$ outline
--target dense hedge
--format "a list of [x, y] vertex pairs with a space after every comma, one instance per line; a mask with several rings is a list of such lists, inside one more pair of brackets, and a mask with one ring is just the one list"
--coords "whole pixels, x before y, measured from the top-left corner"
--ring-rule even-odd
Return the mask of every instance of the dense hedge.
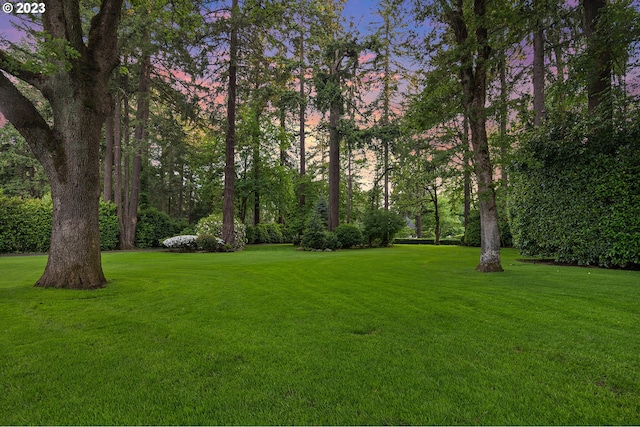
[[515, 245], [523, 254], [550, 256], [562, 262], [613, 267], [640, 265], [640, 127], [620, 131], [592, 132], [589, 127], [570, 124], [553, 124], [524, 143], [511, 172], [510, 212]]
[[251, 244], [270, 243], [289, 243], [293, 242], [293, 236], [289, 229], [282, 224], [274, 223], [263, 223], [256, 225], [247, 225], [246, 228], [247, 243]]
[[[52, 221], [52, 204], [50, 199], [24, 199], [17, 197], [9, 197], [0, 193], [0, 253], [20, 253], [47, 252], [50, 244]], [[108, 250], [113, 249], [117, 246], [119, 229], [114, 204], [101, 202], [99, 214], [101, 250]]]
[[366, 211], [365, 218], [364, 217], [363, 236], [364, 240], [366, 240], [370, 246], [387, 246], [394, 241], [395, 235], [405, 226], [405, 222], [404, 218], [394, 212], [380, 209]]
[[182, 233], [182, 229], [184, 228], [184, 224], [173, 219], [167, 214], [153, 207], [149, 207], [139, 211], [138, 216], [138, 221], [136, 229], [135, 245], [139, 248], [148, 248], [161, 247], [162, 240]]

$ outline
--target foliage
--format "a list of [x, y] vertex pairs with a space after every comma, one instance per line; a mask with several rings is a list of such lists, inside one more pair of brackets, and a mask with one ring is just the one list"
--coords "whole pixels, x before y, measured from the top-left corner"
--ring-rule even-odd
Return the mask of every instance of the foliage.
[[169, 236], [172, 236], [180, 232], [181, 227], [167, 214], [153, 207], [149, 207], [141, 210], [138, 214], [138, 222], [136, 230], [136, 234], [135, 243], [137, 248], [147, 248], [160, 247], [162, 241]]
[[99, 218], [100, 244], [101, 250], [112, 250], [117, 248], [119, 241], [119, 224], [116, 211], [116, 207], [114, 203], [101, 201], [99, 207]]
[[38, 199], [23, 199], [19, 197], [9, 197], [0, 193], [0, 253], [47, 252], [50, 245], [52, 216], [52, 205], [50, 199], [46, 201]]
[[198, 249], [203, 251], [210, 252], [226, 252], [231, 251], [232, 248], [227, 248], [227, 247], [222, 239], [213, 235], [204, 233], [197, 236], [195, 242]]
[[301, 245], [303, 248], [320, 250], [326, 248], [326, 226], [321, 216], [317, 211], [313, 211], [308, 218], [301, 241]]
[[[213, 214], [200, 220], [196, 226], [196, 232], [199, 237], [199, 242], [203, 242], [209, 250], [218, 245], [217, 239], [222, 239], [222, 214]], [[235, 246], [231, 248], [224, 246], [225, 250], [241, 251], [244, 247], [247, 239], [246, 226], [236, 219], [234, 217]]]
[[395, 236], [405, 225], [405, 219], [393, 211], [385, 211], [380, 209], [369, 210], [365, 215], [363, 235], [371, 246], [388, 246], [393, 240]]
[[197, 248], [196, 240], [198, 236], [194, 235], [180, 235], [171, 238], [165, 239], [162, 243], [163, 246], [170, 249], [187, 250], [193, 250]]
[[247, 226], [247, 243], [251, 244], [270, 243], [288, 243], [292, 242], [292, 239], [288, 232], [283, 224], [273, 223], [262, 223], [255, 226], [251, 225]]
[[[480, 214], [478, 210], [474, 210], [470, 212], [469, 218], [469, 222], [467, 226], [466, 232], [462, 240], [466, 246], [481, 247], [481, 227]], [[507, 216], [500, 212], [498, 213], [498, 219], [500, 234], [501, 247], [513, 247], [513, 240], [511, 230]]]
[[[21, 253], [48, 252], [51, 238], [53, 205], [50, 196], [42, 199], [34, 199], [15, 197], [8, 197], [0, 192], [0, 253]], [[99, 208], [100, 245], [102, 250], [111, 250], [117, 248], [119, 227], [114, 204], [101, 202]]]
[[524, 254], [556, 257], [558, 261], [588, 265], [619, 267], [640, 264], [640, 125], [623, 129], [599, 128], [584, 120], [575, 125], [573, 121], [550, 123], [525, 141], [512, 168], [512, 193], [510, 207], [515, 246]]
[[42, 167], [35, 158], [31, 152], [25, 140], [17, 131], [13, 126], [7, 123], [0, 128], [0, 184], [6, 195], [10, 196], [33, 197], [41, 197], [50, 189]]
[[340, 224], [334, 231], [337, 238], [340, 243], [341, 247], [346, 248], [350, 248], [361, 245], [363, 242], [363, 236], [360, 228], [355, 225], [351, 224]]

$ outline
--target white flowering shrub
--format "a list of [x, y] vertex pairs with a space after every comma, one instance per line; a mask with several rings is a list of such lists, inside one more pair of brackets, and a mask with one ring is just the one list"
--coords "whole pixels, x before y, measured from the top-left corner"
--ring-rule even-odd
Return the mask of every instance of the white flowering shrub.
[[246, 242], [246, 226], [237, 220], [234, 220], [235, 244], [233, 248], [227, 246], [222, 239], [222, 216], [219, 214], [215, 214], [201, 219], [196, 226], [196, 232], [198, 236], [198, 244], [201, 249], [209, 251], [227, 251], [231, 250], [235, 251], [239, 251], [243, 249]]
[[196, 240], [198, 236], [194, 235], [181, 235], [165, 239], [162, 243], [163, 246], [170, 249], [187, 250], [193, 250], [197, 249]]

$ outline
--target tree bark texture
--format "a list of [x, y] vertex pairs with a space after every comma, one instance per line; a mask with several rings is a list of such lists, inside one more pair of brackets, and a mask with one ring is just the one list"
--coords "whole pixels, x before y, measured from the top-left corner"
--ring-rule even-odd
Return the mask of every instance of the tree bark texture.
[[600, 109], [602, 104], [606, 103], [610, 105], [604, 106], [604, 117], [612, 119], [612, 111], [610, 103], [612, 58], [610, 50], [603, 39], [602, 29], [598, 28], [600, 17], [604, 10], [607, 4], [607, 0], [583, 0], [583, 5], [585, 21], [585, 26], [584, 31], [587, 38], [587, 45], [590, 52], [590, 66], [588, 70], [588, 86], [587, 90], [588, 94], [588, 110], [590, 114], [594, 114]]
[[77, 0], [50, 0], [42, 17], [44, 31], [53, 38], [64, 39], [77, 53], [77, 57], [67, 59], [69, 68], [60, 70], [53, 74], [40, 74], [10, 58], [4, 51], [0, 51], [0, 67], [39, 90], [50, 103], [53, 113], [53, 127], [49, 126], [30, 101], [25, 98], [5, 75], [0, 72], [0, 110], [24, 137], [38, 161], [42, 164], [50, 182], [53, 204], [52, 233], [48, 260], [45, 269], [35, 286], [80, 289], [95, 289], [107, 284], [101, 266], [98, 207], [101, 190], [100, 173], [100, 144], [102, 124], [111, 110], [111, 99], [107, 84], [117, 63], [117, 30], [122, 0], [104, 0], [91, 22], [88, 36], [83, 38], [79, 4]]
[[299, 113], [299, 160], [300, 164], [299, 169], [300, 182], [299, 189], [299, 206], [300, 208], [304, 207], [306, 202], [304, 178], [306, 174], [305, 126], [306, 112], [305, 79], [305, 74], [306, 70], [305, 66], [304, 41], [304, 25], [305, 21], [304, 8], [304, 2], [300, 2], [300, 49], [299, 53], [300, 69], [300, 74], [299, 78], [300, 82], [299, 93], [300, 98]]
[[237, 19], [239, 12], [238, 0], [232, 0], [232, 6], [231, 17], [230, 46], [228, 90], [227, 109], [227, 127], [225, 141], [225, 170], [223, 204], [223, 217], [222, 238], [227, 245], [235, 246], [234, 213], [235, 193], [234, 189], [235, 179], [235, 138], [237, 75], [238, 37]]
[[336, 101], [332, 101], [330, 108], [329, 125], [329, 199], [328, 203], [329, 209], [328, 230], [333, 231], [339, 224], [339, 192], [340, 170], [340, 138], [338, 128], [338, 124], [340, 117], [340, 104]]
[[105, 127], [105, 148], [104, 165], [103, 188], [103, 193], [104, 201], [107, 202], [113, 201], [113, 166], [114, 156], [113, 152], [114, 140], [113, 114], [109, 114], [107, 117]]
[[[339, 187], [340, 177], [340, 136], [338, 126], [341, 116], [342, 104], [342, 100], [341, 96], [335, 96], [331, 99], [329, 114], [329, 196], [328, 207], [329, 211], [328, 226], [328, 231], [332, 231], [339, 226], [339, 209], [340, 191]], [[331, 68], [331, 73], [335, 84], [340, 88], [340, 72], [343, 56], [342, 52], [336, 51], [334, 61]]]
[[545, 115], [545, 77], [544, 54], [544, 32], [542, 28], [542, 24], [538, 21], [533, 36], [533, 96], [534, 118], [534, 126], [539, 127], [543, 122]]
[[487, 63], [491, 55], [491, 49], [488, 43], [488, 31], [485, 24], [486, 0], [474, 0], [474, 18], [477, 19], [475, 31], [475, 41], [476, 47], [472, 53], [468, 47], [469, 35], [463, 9], [463, 0], [458, 0], [457, 9], [450, 12], [447, 17], [455, 35], [457, 45], [461, 52], [460, 80], [463, 88], [463, 105], [468, 114], [471, 133], [471, 140], [474, 153], [473, 162], [478, 184], [478, 195], [480, 208], [481, 230], [481, 257], [476, 269], [482, 272], [492, 272], [503, 271], [500, 259], [500, 240], [495, 190], [493, 184], [493, 170], [490, 159], [488, 141], [486, 129], [486, 115]]
[[144, 141], [147, 132], [146, 128], [149, 117], [150, 109], [149, 101], [151, 77], [151, 59], [149, 53], [145, 53], [141, 60], [139, 85], [137, 95], [136, 125], [134, 131], [134, 146], [133, 159], [131, 171], [131, 179], [129, 192], [128, 203], [124, 205], [123, 225], [120, 242], [121, 249], [130, 249], [135, 247], [135, 239], [137, 224], [137, 214], [141, 188], [142, 156]]

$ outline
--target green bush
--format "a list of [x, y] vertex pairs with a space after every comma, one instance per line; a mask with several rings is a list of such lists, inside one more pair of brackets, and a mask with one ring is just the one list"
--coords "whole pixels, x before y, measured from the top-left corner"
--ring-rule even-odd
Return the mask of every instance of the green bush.
[[[196, 234], [199, 236], [203, 235], [210, 236], [206, 238], [212, 242], [217, 238], [222, 239], [222, 227], [223, 223], [221, 214], [213, 214], [208, 217], [202, 218], [196, 226]], [[227, 247], [226, 250], [232, 250], [239, 251], [243, 249], [247, 239], [246, 226], [234, 218], [235, 247]]]
[[[36, 199], [23, 199], [19, 197], [7, 197], [0, 193], [0, 253], [22, 253], [45, 252], [49, 250], [51, 235], [53, 206], [50, 198]], [[100, 240], [102, 250], [108, 250], [113, 249], [117, 246], [118, 240], [119, 227], [114, 204], [100, 202], [99, 212]]]
[[313, 211], [310, 215], [305, 227], [301, 242], [301, 246], [308, 249], [325, 249], [326, 240], [325, 237], [326, 228], [323, 222], [321, 215], [317, 212]]
[[328, 231], [324, 232], [324, 249], [327, 249], [336, 250], [342, 247], [341, 243], [338, 238], [335, 232], [331, 232]]
[[352, 224], [340, 224], [334, 231], [337, 238], [343, 248], [350, 248], [361, 245], [363, 242], [363, 236], [361, 230], [356, 226]]
[[115, 204], [110, 202], [106, 203], [101, 201], [99, 208], [100, 245], [102, 250], [112, 250], [117, 248], [119, 241], [119, 224], [117, 216]]
[[584, 120], [577, 123], [550, 123], [523, 143], [511, 170], [510, 212], [515, 246], [524, 254], [552, 257], [561, 262], [610, 267], [640, 266], [640, 124], [628, 125], [628, 129], [617, 129], [592, 127]]
[[198, 249], [208, 252], [225, 252], [226, 250], [225, 245], [221, 238], [215, 236], [211, 234], [199, 234], [196, 239], [196, 244]]
[[153, 207], [149, 207], [139, 211], [138, 216], [138, 221], [136, 229], [135, 245], [139, 248], [146, 248], [161, 247], [161, 241], [168, 237], [176, 235], [180, 230], [175, 221], [167, 214]]
[[363, 235], [368, 242], [370, 246], [388, 246], [393, 240], [395, 236], [405, 225], [405, 220], [395, 212], [379, 209], [367, 211], [365, 215]]

